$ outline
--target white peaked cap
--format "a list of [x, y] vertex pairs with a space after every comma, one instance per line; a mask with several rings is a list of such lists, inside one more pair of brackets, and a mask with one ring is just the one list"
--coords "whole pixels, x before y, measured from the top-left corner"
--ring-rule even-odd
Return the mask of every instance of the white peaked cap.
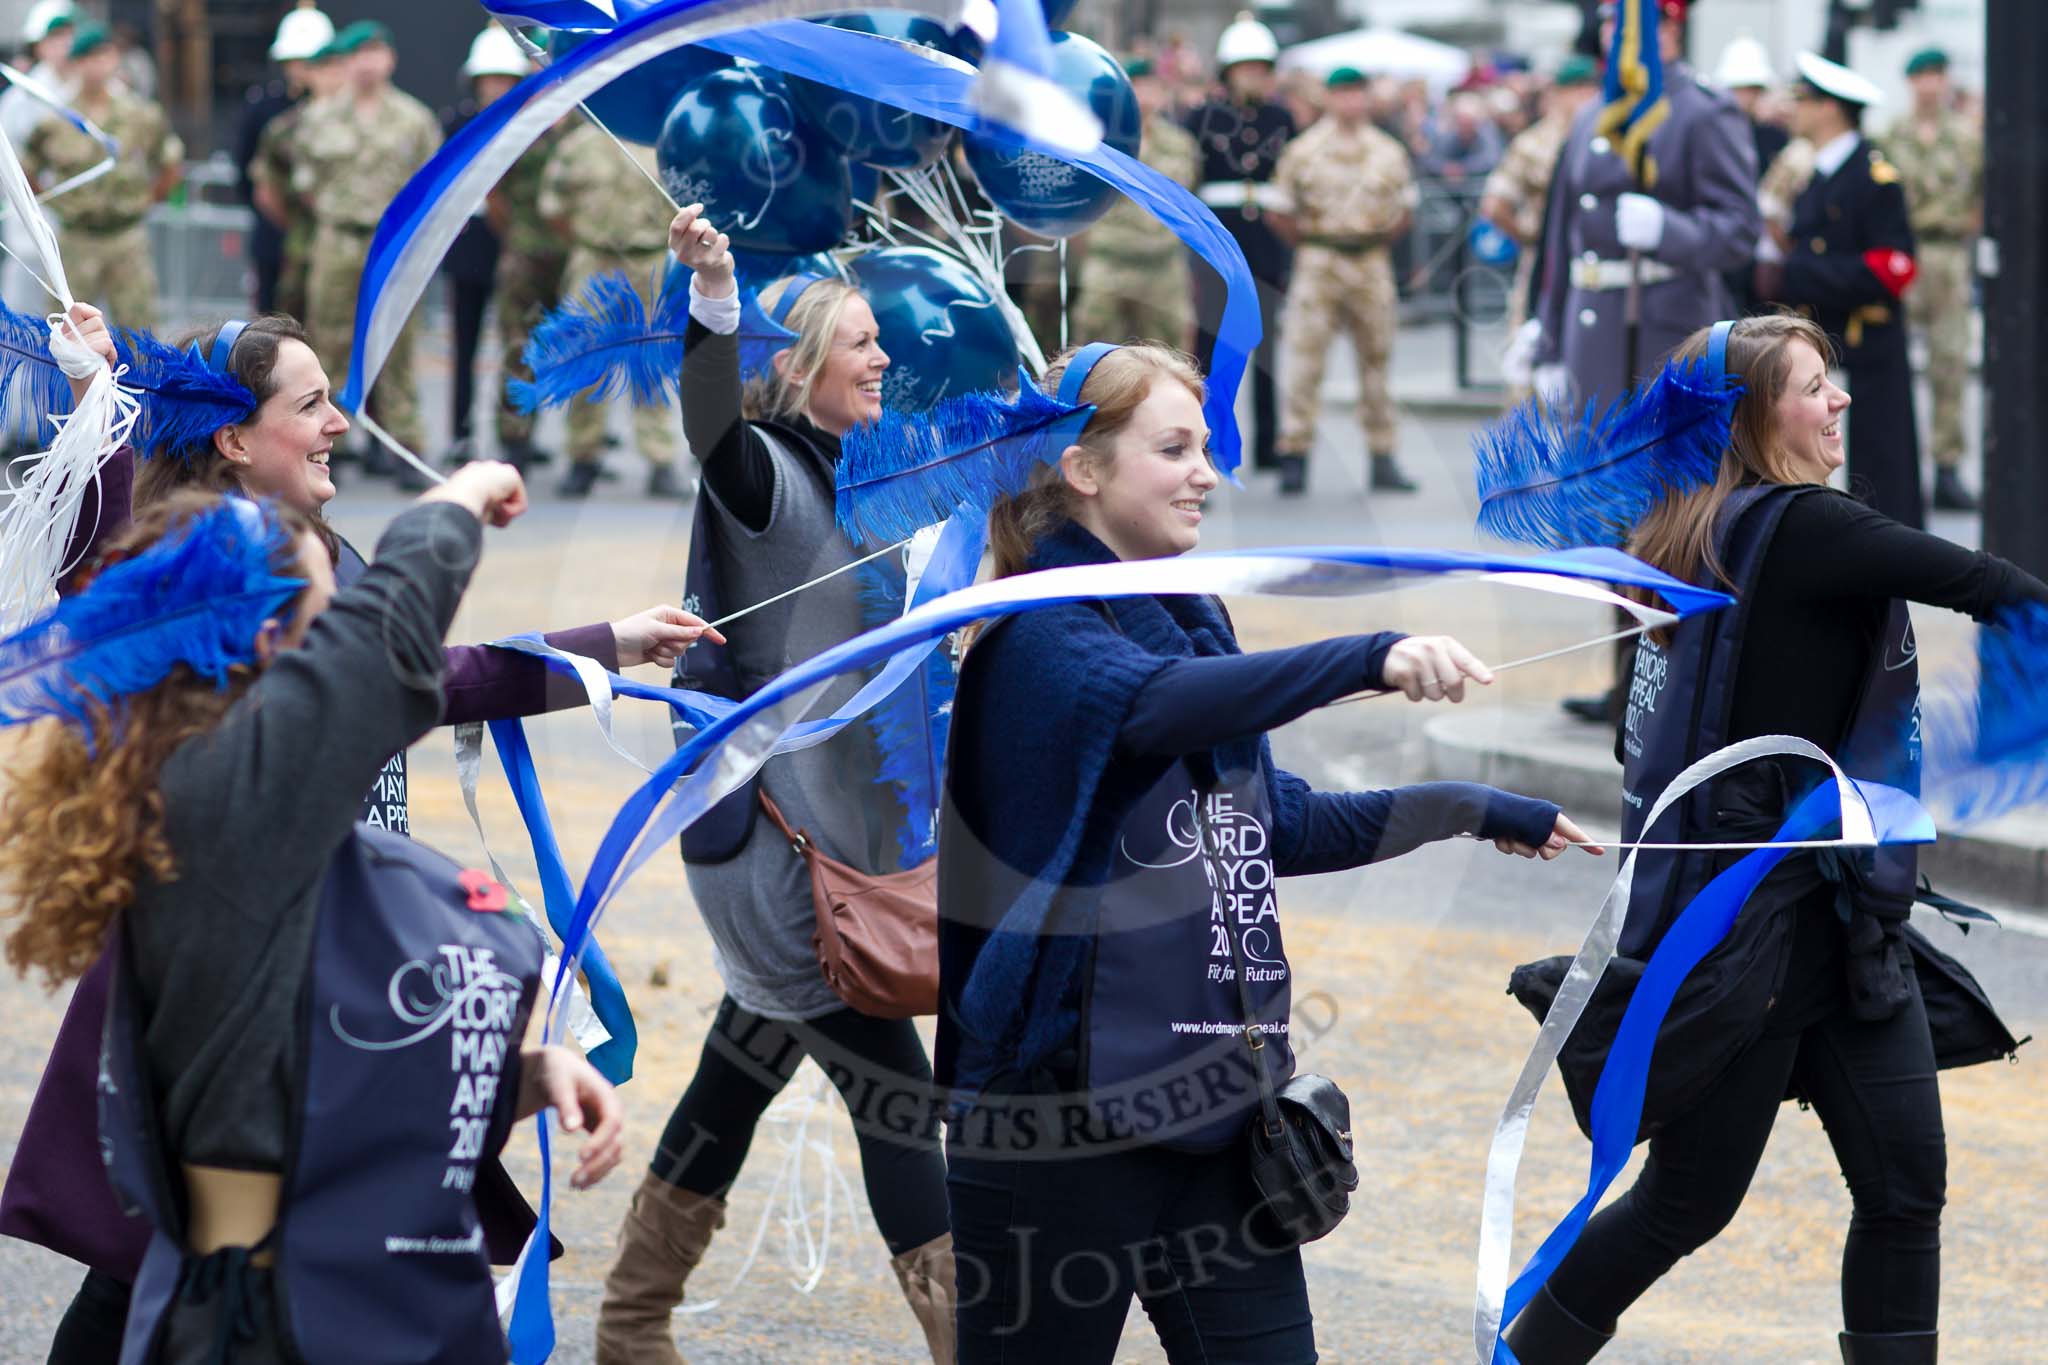
[[1869, 108], [1881, 106], [1884, 102], [1883, 92], [1877, 85], [1852, 70], [1809, 51], [1801, 51], [1796, 58], [1796, 68], [1801, 79], [1823, 93], [1848, 103]]

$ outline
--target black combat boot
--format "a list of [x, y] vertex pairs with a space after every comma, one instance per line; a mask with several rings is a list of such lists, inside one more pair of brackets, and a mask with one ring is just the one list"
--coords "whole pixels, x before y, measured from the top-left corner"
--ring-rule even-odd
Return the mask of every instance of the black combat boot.
[[1419, 486], [1404, 473], [1392, 453], [1376, 453], [1371, 456], [1370, 489], [1377, 492], [1404, 493], [1418, 491]]
[[571, 465], [558, 487], [559, 496], [570, 499], [580, 499], [588, 496], [600, 477], [600, 467], [596, 461], [577, 461]]
[[1284, 497], [1294, 497], [1304, 495], [1307, 485], [1306, 456], [1298, 453], [1282, 453], [1274, 457], [1274, 463], [1279, 473], [1279, 493]]

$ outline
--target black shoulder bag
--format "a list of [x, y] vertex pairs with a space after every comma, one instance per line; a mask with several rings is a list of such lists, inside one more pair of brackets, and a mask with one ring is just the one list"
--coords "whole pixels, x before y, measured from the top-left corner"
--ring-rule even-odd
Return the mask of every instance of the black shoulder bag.
[[[1359, 1181], [1354, 1159], [1348, 1099], [1334, 1081], [1319, 1075], [1297, 1073], [1276, 1091], [1264, 1059], [1265, 1042], [1251, 997], [1238, 935], [1226, 924], [1244, 1029], [1243, 1034], [1260, 1093], [1260, 1109], [1248, 1125], [1247, 1140], [1252, 1177], [1263, 1199], [1258, 1215], [1261, 1243], [1277, 1251], [1297, 1247], [1330, 1234], [1346, 1216]], [[1205, 799], [1196, 799], [1196, 810], [1204, 860], [1210, 856], [1211, 844]]]

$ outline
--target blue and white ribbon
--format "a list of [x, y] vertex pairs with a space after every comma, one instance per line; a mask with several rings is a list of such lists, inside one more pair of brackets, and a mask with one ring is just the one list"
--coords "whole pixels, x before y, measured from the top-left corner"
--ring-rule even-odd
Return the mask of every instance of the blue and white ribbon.
[[[741, 702], [637, 684], [610, 674], [605, 681], [615, 692], [654, 695], [689, 714], [698, 730], [659, 765], [623, 805], [602, 839], [567, 924], [556, 923], [562, 942], [543, 1030], [546, 1040], [559, 1041], [565, 1024], [564, 1005], [596, 926], [617, 893], [654, 854], [755, 774], [769, 757], [821, 742], [881, 701], [911, 676], [942, 638], [970, 623], [1056, 604], [1126, 596], [1204, 593], [1343, 597], [1382, 590], [1415, 575], [1451, 575], [1623, 604], [1644, 624], [1663, 624], [1729, 604], [1728, 596], [1681, 582], [1611, 549], [1586, 549], [1522, 558], [1460, 552], [1340, 547], [1287, 548], [1062, 568], [941, 592], [971, 577], [980, 556], [981, 519], [956, 516], [948, 525], [918, 586], [917, 602], [902, 618], [830, 648], [772, 680]], [[500, 1296], [514, 1306], [509, 1336], [515, 1365], [544, 1361], [553, 1345], [544, 1251], [550, 1228], [549, 1141], [544, 1119], [539, 1125], [544, 1184], [535, 1231]], [[835, 677], [880, 665], [880, 670], [847, 702], [821, 721], [803, 719], [812, 702]], [[1602, 582], [1654, 590], [1671, 606], [1670, 612], [1633, 603], [1595, 586]], [[595, 684], [588, 671], [559, 658], [550, 662]]]
[[[1684, 795], [1741, 763], [1776, 756], [1804, 757], [1826, 764], [1834, 774], [1799, 806], [1770, 842], [1746, 846], [1753, 851], [1708, 884], [1683, 911], [1652, 955], [1627, 1006], [1591, 1102], [1592, 1162], [1585, 1194], [1548, 1236], [1511, 1286], [1508, 1282], [1517, 1177], [1531, 1111], [1551, 1068], [1614, 957], [1632, 889], [1637, 852], [1629, 851], [1562, 983], [1496, 1125], [1487, 1165], [1479, 1241], [1474, 1343], [1480, 1365], [1516, 1365], [1500, 1332], [1534, 1297], [1571, 1248], [1607, 1187], [1625, 1166], [1637, 1137], [1652, 1053], [1665, 1013], [1687, 974], [1728, 932], [1755, 886], [1794, 849], [1932, 842], [1934, 824], [1914, 798], [1896, 789], [1852, 780], [1827, 752], [1796, 736], [1765, 736], [1738, 742], [1703, 758], [1676, 776], [1655, 801], [1643, 826], [1646, 831]], [[1841, 834], [1835, 838], [1812, 837], [1839, 819]]]

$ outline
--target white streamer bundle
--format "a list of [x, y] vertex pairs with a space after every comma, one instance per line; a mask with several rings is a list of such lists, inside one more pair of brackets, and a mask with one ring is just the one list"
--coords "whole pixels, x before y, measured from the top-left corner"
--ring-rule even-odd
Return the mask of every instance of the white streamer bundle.
[[[52, 355], [70, 378], [90, 379], [88, 390], [70, 415], [56, 418], [58, 433], [49, 450], [22, 460], [28, 469], [0, 515], [0, 629], [11, 633], [47, 609], [59, 578], [76, 566], [65, 562], [67, 546], [88, 490], [97, 489], [101, 463], [130, 438], [139, 413], [139, 400], [119, 388], [107, 363], [82, 343], [60, 313], [50, 318]], [[0, 191], [28, 234], [42, 270], [38, 277], [67, 312], [73, 303], [53, 230], [36, 206], [34, 193], [12, 143], [0, 136]]]

